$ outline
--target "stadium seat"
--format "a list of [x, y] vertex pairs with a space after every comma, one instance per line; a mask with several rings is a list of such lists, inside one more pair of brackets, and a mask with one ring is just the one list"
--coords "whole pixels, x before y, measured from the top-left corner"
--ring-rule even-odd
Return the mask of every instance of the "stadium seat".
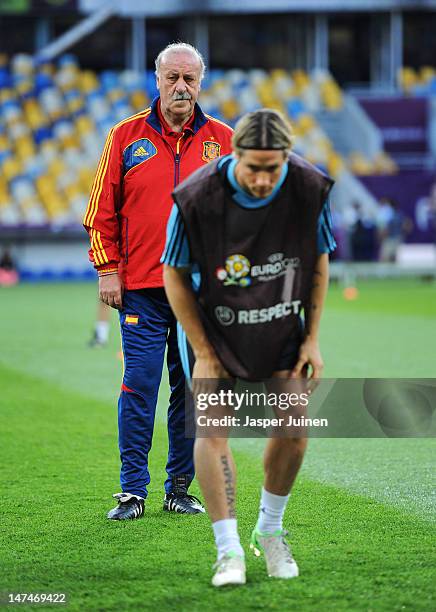
[[[94, 178], [95, 169], [108, 132], [116, 122], [147, 107], [157, 92], [155, 72], [150, 69], [141, 74], [128, 70], [119, 71], [107, 70], [98, 75], [90, 70], [82, 69], [73, 55], [65, 54], [55, 63], [44, 61], [35, 63], [29, 55], [19, 54], [10, 59], [0, 53], [0, 109], [2, 120], [0, 131], [0, 224], [29, 223], [80, 223]], [[296, 135], [295, 150], [337, 177], [346, 164], [317, 122], [314, 114], [321, 110], [334, 113], [343, 106], [342, 91], [327, 70], [317, 70], [310, 74], [302, 70], [275, 69], [270, 72], [260, 69], [245, 70], [235, 69], [231, 70], [211, 69], [203, 81], [200, 101], [204, 111], [232, 125], [244, 114], [263, 106], [278, 109], [290, 118]], [[357, 174], [396, 172], [395, 163], [385, 154], [368, 161], [358, 151], [349, 159], [349, 166]], [[406, 68], [399, 76], [412, 93], [417, 86], [436, 89], [436, 74], [432, 68], [424, 67], [418, 73]]]
[[349, 159], [349, 163], [351, 171], [358, 175], [363, 175], [361, 176], [370, 175], [373, 173], [373, 168], [371, 163], [361, 152], [355, 151], [350, 154]]

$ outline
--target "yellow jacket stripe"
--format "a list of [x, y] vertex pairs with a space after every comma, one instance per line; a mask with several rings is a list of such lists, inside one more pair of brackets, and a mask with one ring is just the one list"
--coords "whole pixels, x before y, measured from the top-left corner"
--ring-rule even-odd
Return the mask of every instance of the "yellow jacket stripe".
[[102, 265], [101, 259], [99, 257], [98, 250], [95, 245], [95, 231], [92, 229], [90, 233], [91, 243], [91, 248], [93, 252], [94, 258], [95, 263], [98, 265]]
[[94, 196], [96, 191], [99, 178], [103, 168], [107, 153], [108, 147], [110, 143], [113, 129], [111, 129], [106, 140], [104, 149], [97, 168], [96, 174], [94, 179], [88, 204], [85, 214], [83, 223], [85, 226], [89, 226], [89, 218], [92, 213], [93, 209]]
[[101, 238], [101, 235], [99, 231], [96, 231], [96, 234], [98, 245], [100, 248], [100, 249], [99, 253], [102, 258], [104, 261], [104, 263], [109, 263], [109, 261], [103, 246]]
[[140, 118], [148, 116], [151, 112], [151, 108], [146, 110], [122, 121], [112, 128], [111, 132], [108, 138], [109, 140], [108, 147], [106, 153], [105, 164], [101, 174], [98, 188], [98, 192], [95, 194], [93, 204], [94, 209], [90, 216], [89, 224], [92, 228], [98, 209], [99, 200], [103, 186], [103, 182], [106, 174], [109, 163], [110, 153], [112, 147], [112, 143], [115, 130], [119, 127], [125, 124]]
[[112, 143], [114, 130], [125, 123], [136, 119], [150, 111], [147, 108], [146, 110], [116, 124], [110, 131], [107, 138], [101, 159], [100, 160], [94, 180], [88, 205], [84, 220], [84, 225], [91, 227], [93, 219], [90, 219], [96, 215], [93, 215], [95, 206], [98, 208], [98, 197], [96, 202], [95, 196], [97, 191], [101, 192], [104, 177], [106, 173], [109, 158], [109, 154]]
[[146, 117], [152, 111], [149, 108], [116, 124], [110, 131], [107, 138], [104, 149], [97, 171], [92, 188], [90, 198], [84, 220], [84, 226], [92, 227], [96, 215], [98, 210], [98, 204], [103, 186], [103, 182], [108, 168], [110, 151], [112, 146], [114, 131], [119, 127], [127, 123], [142, 117]]
[[108, 258], [103, 247], [100, 234], [97, 230], [91, 229], [91, 247], [93, 250], [94, 257], [97, 265], [102, 265], [109, 262]]
[[98, 176], [96, 176], [96, 188], [93, 195], [91, 202], [91, 211], [89, 215], [88, 225], [93, 228], [93, 223], [98, 210], [99, 204], [99, 200], [103, 187], [104, 179], [106, 175], [110, 157], [110, 153], [112, 146], [114, 130], [113, 127], [109, 133], [107, 146], [104, 153], [104, 164], [100, 171]]
[[91, 231], [91, 247], [93, 251], [95, 262], [98, 265], [103, 265], [105, 262], [103, 257], [98, 246], [96, 232], [93, 228]]

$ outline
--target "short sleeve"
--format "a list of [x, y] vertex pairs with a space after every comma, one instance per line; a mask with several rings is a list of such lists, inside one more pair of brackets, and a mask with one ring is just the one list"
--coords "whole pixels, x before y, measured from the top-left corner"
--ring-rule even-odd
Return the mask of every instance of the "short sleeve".
[[331, 253], [335, 250], [337, 245], [333, 235], [333, 227], [329, 201], [328, 198], [325, 202], [320, 214], [318, 224], [318, 254]]
[[191, 263], [191, 259], [188, 241], [183, 221], [176, 204], [174, 204], [168, 221], [166, 233], [166, 245], [160, 262], [175, 268], [190, 267]]

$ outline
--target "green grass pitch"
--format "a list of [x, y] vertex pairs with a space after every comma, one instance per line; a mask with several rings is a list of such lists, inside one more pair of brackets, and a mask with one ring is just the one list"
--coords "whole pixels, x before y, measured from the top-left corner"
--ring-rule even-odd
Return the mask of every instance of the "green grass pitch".
[[[194, 610], [245, 610], [428, 611], [436, 609], [434, 536], [434, 471], [435, 441], [430, 439], [312, 440], [285, 518], [302, 575], [293, 581], [276, 581], [266, 578], [263, 561], [250, 556], [248, 549], [249, 534], [256, 519], [261, 482], [262, 442], [255, 440], [233, 440], [239, 475], [238, 510], [242, 540], [247, 549], [248, 582], [245, 587], [214, 590], [210, 583], [214, 551], [212, 534], [207, 516], [169, 515], [161, 510], [167, 441], [164, 421], [167, 389], [164, 381], [151, 459], [152, 481], [144, 519], [123, 524], [106, 521], [105, 513], [112, 505], [111, 494], [119, 490], [116, 420], [116, 403], [122, 368], [118, 355], [119, 339], [115, 313], [110, 346], [100, 351], [86, 348], [94, 317], [96, 290], [92, 284], [26, 285], [0, 290], [0, 339], [1, 477], [0, 598], [11, 592], [66, 592], [69, 610]], [[417, 281], [359, 282], [359, 298], [345, 302], [340, 286], [331, 287], [322, 327], [322, 349], [328, 377], [435, 377], [436, 285]], [[41, 609], [22, 605], [18, 609]]]

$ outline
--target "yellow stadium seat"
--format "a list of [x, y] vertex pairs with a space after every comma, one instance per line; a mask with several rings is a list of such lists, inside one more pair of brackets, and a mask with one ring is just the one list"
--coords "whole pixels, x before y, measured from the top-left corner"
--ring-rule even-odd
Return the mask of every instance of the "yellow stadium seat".
[[365, 176], [373, 174], [373, 167], [371, 163], [361, 152], [355, 151], [350, 154], [349, 158], [349, 162], [350, 168], [354, 174]]
[[27, 80], [20, 81], [15, 87], [16, 91], [22, 96], [27, 94], [28, 93], [33, 90], [34, 85], [32, 80], [25, 79]]
[[48, 171], [51, 176], [56, 177], [66, 170], [65, 164], [61, 157], [58, 157], [53, 160], [49, 165]]
[[16, 98], [16, 94], [13, 90], [8, 88], [5, 88], [0, 90], [0, 102], [5, 102]]
[[274, 84], [271, 79], [266, 79], [257, 85], [257, 93], [259, 97], [260, 101], [263, 107], [270, 108], [283, 112], [284, 109], [282, 101], [278, 97], [275, 92]]
[[259, 97], [262, 105], [267, 108], [276, 108], [281, 105], [281, 103], [271, 90], [260, 92], [259, 93]]
[[10, 196], [6, 179], [2, 176], [0, 176], [0, 207], [2, 207], [7, 206], [10, 202]]
[[286, 110], [281, 100], [275, 99], [273, 100], [272, 100], [270, 105], [269, 108], [276, 110], [286, 115]]
[[3, 134], [0, 134], [0, 151], [3, 151], [9, 149], [10, 146], [8, 138]]
[[340, 88], [334, 80], [330, 76], [320, 83], [320, 93], [322, 101], [325, 107], [329, 110], [333, 111], [340, 110], [343, 105], [343, 101], [342, 92]]
[[296, 123], [296, 128], [300, 134], [304, 135], [316, 126], [316, 122], [313, 116], [305, 113], [301, 114]]
[[333, 150], [333, 146], [331, 141], [330, 140], [327, 136], [323, 135], [323, 136], [319, 138], [317, 142], [317, 146], [321, 148], [324, 152], [328, 154]]
[[261, 102], [263, 106], [270, 108], [277, 108], [282, 102], [278, 97], [275, 90], [275, 84], [273, 78], [267, 78], [257, 85], [257, 92]]
[[79, 172], [79, 178], [80, 184], [84, 193], [89, 194], [91, 188], [94, 180], [95, 171], [88, 168], [82, 168]]
[[77, 183], [73, 183], [71, 184], [66, 186], [64, 189], [65, 194], [71, 205], [71, 203], [77, 196], [82, 194], [81, 184]]
[[59, 141], [61, 145], [64, 149], [73, 148], [78, 148], [80, 145], [79, 141], [76, 134], [73, 133], [60, 137]]
[[25, 115], [27, 116], [28, 113], [34, 111], [35, 109], [39, 109], [39, 105], [37, 101], [33, 98], [30, 98], [23, 101], [22, 106]]
[[136, 90], [138, 91], [133, 92], [130, 99], [131, 104], [133, 107], [135, 111], [139, 111], [145, 108], [149, 105], [149, 99], [145, 93], [141, 90]]
[[307, 73], [301, 69], [297, 69], [299, 70], [294, 70], [291, 74], [293, 80], [295, 85], [295, 91], [300, 95], [304, 89], [310, 84], [310, 79]]
[[39, 110], [35, 110], [30, 113], [27, 117], [27, 121], [29, 126], [32, 130], [35, 130], [43, 126], [47, 126], [47, 121], [43, 113]]
[[75, 124], [78, 133], [81, 135], [87, 134], [93, 131], [94, 127], [94, 125], [92, 121], [89, 116], [85, 115], [81, 115], [76, 119]]
[[107, 93], [107, 97], [110, 102], [113, 103], [124, 97], [125, 93], [121, 89], [117, 88], [111, 90]]
[[283, 69], [278, 68], [276, 69], [271, 70], [270, 75], [273, 80], [277, 80], [288, 76], [288, 73]]
[[0, 189], [0, 209], [8, 207], [10, 204], [11, 199], [9, 194], [8, 191], [4, 191]]
[[60, 90], [64, 93], [77, 88], [79, 75], [78, 70], [75, 66], [71, 66], [62, 69], [58, 74], [59, 77], [57, 81], [58, 86]]
[[221, 105], [220, 109], [225, 119], [230, 120], [234, 118], [238, 115], [240, 111], [238, 103], [234, 99], [225, 100]]
[[77, 82], [80, 89], [85, 93], [89, 93], [99, 88], [99, 81], [97, 77], [94, 72], [88, 70], [86, 71], [82, 71], [78, 73], [78, 78]]
[[51, 63], [44, 63], [40, 70], [40, 72], [41, 72], [50, 76], [54, 76], [56, 71], [55, 65]]
[[54, 157], [59, 154], [58, 153], [58, 148], [57, 143], [53, 140], [44, 140], [41, 144], [40, 146], [40, 150], [45, 159], [50, 156]]
[[327, 168], [328, 174], [334, 178], [338, 177], [340, 173], [344, 167], [344, 163], [342, 158], [339, 154], [335, 152], [331, 152], [328, 157], [327, 164]]
[[57, 108], [59, 109], [54, 109], [49, 112], [49, 116], [52, 122], [55, 122], [60, 119], [64, 116], [65, 112], [64, 108]]
[[35, 185], [39, 196], [43, 199], [47, 196], [45, 195], [55, 192], [56, 187], [55, 185], [55, 181], [53, 177], [46, 174], [39, 177], [35, 180]]
[[70, 113], [74, 113], [80, 110], [84, 107], [84, 102], [82, 98], [73, 98], [72, 99], [68, 101], [67, 106]]
[[22, 170], [22, 165], [19, 160], [15, 157], [8, 157], [3, 163], [2, 171], [4, 176], [6, 180], [10, 181], [17, 176], [21, 174]]
[[418, 77], [414, 69], [408, 67], [404, 67], [399, 70], [398, 77], [399, 84], [405, 93], [410, 93], [413, 87], [417, 85], [419, 81]]
[[48, 197], [44, 202], [44, 207], [50, 219], [53, 220], [62, 213], [69, 209], [64, 199], [59, 193], [55, 192]]
[[34, 157], [36, 154], [36, 148], [34, 143], [32, 139], [28, 137], [22, 137], [16, 141], [15, 146], [16, 152], [20, 159], [24, 161], [30, 157]]
[[436, 76], [436, 69], [430, 66], [422, 66], [419, 72], [419, 78], [422, 84], [426, 84]]
[[380, 152], [375, 158], [373, 163], [375, 172], [378, 174], [396, 174], [398, 171], [398, 166], [390, 156], [384, 152]]

